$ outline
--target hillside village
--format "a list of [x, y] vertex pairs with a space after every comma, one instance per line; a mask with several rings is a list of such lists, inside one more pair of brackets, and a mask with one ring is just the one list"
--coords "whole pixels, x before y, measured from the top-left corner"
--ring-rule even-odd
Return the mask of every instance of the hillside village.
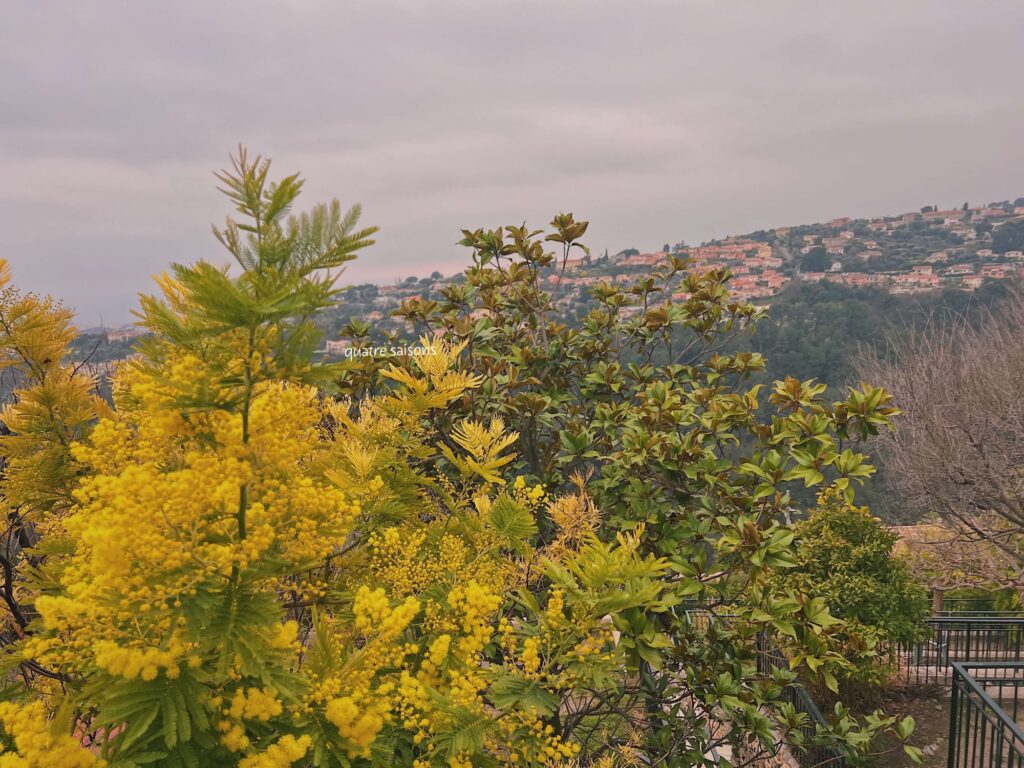
[[[733, 297], [766, 305], [795, 280], [806, 283], [831, 282], [855, 288], [873, 287], [897, 295], [929, 292], [950, 288], [973, 292], [985, 283], [1024, 276], [1024, 197], [1012, 201], [948, 209], [927, 206], [920, 211], [870, 219], [838, 218], [823, 223], [781, 227], [711, 241], [691, 247], [683, 243], [646, 253], [630, 248], [614, 254], [571, 259], [548, 271], [544, 278], [567, 322], [583, 317], [591, 305], [590, 288], [604, 282], [628, 283], [667, 262], [670, 256], [689, 258], [691, 272], [727, 268], [733, 276], [730, 285]], [[394, 285], [358, 284], [347, 289], [341, 312], [330, 318], [325, 352], [339, 355], [352, 344], [348, 339], [336, 339], [340, 330], [353, 321], [367, 323], [371, 339], [414, 332], [413, 324], [393, 315], [405, 302], [441, 300], [443, 290], [464, 280], [461, 274], [446, 278], [437, 272], [426, 278], [411, 277]], [[102, 330], [111, 354], [99, 356], [115, 359], [128, 352], [138, 328]], [[675, 300], [686, 300], [683, 291], [672, 294]]]
[[[823, 224], [786, 227], [713, 241], [694, 247], [677, 246], [671, 253], [691, 258], [694, 270], [729, 269], [734, 277], [730, 284], [734, 297], [745, 300], [769, 299], [793, 280], [812, 282], [827, 280], [855, 287], [879, 286], [896, 295], [928, 291], [951, 285], [968, 291], [977, 289], [985, 280], [1001, 280], [1021, 275], [1024, 268], [1024, 198], [1014, 204], [1004, 203], [982, 207], [941, 210], [927, 208], [921, 212], [871, 219], [836, 218]], [[660, 251], [652, 253], [621, 253], [604, 261], [569, 260], [565, 276], [552, 275], [551, 284], [587, 287], [608, 278], [620, 283], [636, 278], [636, 273], [665, 262], [668, 253]], [[998, 237], [1003, 227], [1014, 234], [1010, 237]]]
[[[678, 245], [647, 253], [632, 249], [596, 257], [570, 259], [545, 275], [547, 287], [557, 294], [557, 304], [568, 320], [584, 316], [590, 304], [589, 289], [603, 282], [628, 283], [667, 261], [670, 255], [691, 259], [691, 270], [727, 269], [732, 273], [731, 290], [737, 299], [767, 304], [793, 281], [812, 283], [826, 281], [857, 288], [874, 287], [895, 294], [913, 294], [951, 288], [972, 292], [988, 281], [999, 281], [1024, 276], [1024, 197], [1012, 201], [942, 210], [928, 205], [921, 211], [868, 219], [838, 218], [819, 224], [788, 226], [710, 241], [697, 246]], [[443, 289], [462, 280], [461, 274], [447, 279], [435, 272], [430, 278], [410, 278], [398, 284], [385, 286], [363, 285], [349, 289], [345, 315], [337, 318], [336, 331], [354, 319], [369, 323], [377, 332], [412, 332], [412, 326], [391, 314], [407, 300], [439, 300]], [[351, 343], [346, 340], [328, 341], [328, 352], [340, 353]], [[672, 298], [684, 301], [686, 293], [678, 292]]]

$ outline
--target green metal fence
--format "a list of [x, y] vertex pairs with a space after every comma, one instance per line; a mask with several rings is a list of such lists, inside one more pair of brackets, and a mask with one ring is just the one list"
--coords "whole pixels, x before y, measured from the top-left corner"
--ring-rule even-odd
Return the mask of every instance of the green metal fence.
[[936, 616], [927, 620], [928, 637], [920, 642], [898, 645], [882, 652], [883, 656], [887, 655], [891, 664], [905, 682], [920, 685], [947, 685], [952, 677], [952, 663], [957, 662], [978, 662], [999, 663], [1024, 662], [1024, 618], [986, 615], [968, 616]]
[[1021, 700], [1021, 690], [1024, 686], [1024, 663], [953, 662], [952, 694], [947, 767], [952, 768], [1024, 768], [1024, 731], [1019, 724], [1024, 712]]

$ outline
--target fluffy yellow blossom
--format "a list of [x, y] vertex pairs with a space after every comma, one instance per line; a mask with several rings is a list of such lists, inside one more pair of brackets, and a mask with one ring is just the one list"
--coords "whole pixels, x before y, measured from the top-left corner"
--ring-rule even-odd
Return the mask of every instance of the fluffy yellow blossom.
[[224, 732], [221, 738], [221, 743], [228, 749], [233, 752], [239, 752], [244, 750], [251, 744], [243, 726], [237, 723], [232, 724], [228, 721], [222, 721], [221, 726]]
[[50, 727], [43, 704], [37, 701], [21, 707], [9, 702], [0, 702], [0, 726], [14, 745], [14, 751], [8, 753], [0, 744], [0, 768], [91, 768], [102, 768], [108, 764], [85, 749], [71, 736], [65, 733], [55, 735]]
[[162, 670], [171, 679], [177, 678], [180, 673], [178, 663], [185, 649], [182, 643], [177, 638], [173, 638], [168, 649], [121, 647], [110, 641], [100, 641], [95, 648], [95, 662], [97, 666], [113, 674], [130, 679], [138, 677], [146, 681], [154, 680]]
[[522, 656], [523, 666], [527, 674], [533, 675], [538, 671], [540, 664], [540, 642], [538, 638], [534, 637], [529, 637], [524, 642]]
[[281, 714], [283, 708], [281, 703], [274, 693], [266, 689], [249, 688], [237, 691], [232, 698], [230, 707], [226, 714], [236, 720], [254, 719], [263, 722], [267, 722], [273, 717]]
[[338, 730], [341, 735], [352, 743], [353, 747], [350, 751], [351, 756], [368, 756], [370, 747], [385, 724], [388, 713], [387, 703], [378, 698], [371, 702], [363, 702], [359, 705], [352, 697], [343, 697], [332, 701], [325, 708], [325, 716]]
[[490, 640], [492, 633], [490, 622], [501, 601], [500, 597], [475, 581], [470, 581], [465, 587], [456, 586], [448, 593], [448, 601], [452, 609], [462, 616], [461, 629], [463, 634], [458, 643], [460, 651], [466, 656], [480, 652]]
[[440, 666], [444, 661], [447, 656], [450, 645], [451, 639], [450, 635], [445, 634], [436, 638], [430, 645], [429, 656], [430, 661], [436, 666]]
[[564, 592], [560, 589], [556, 588], [551, 591], [548, 604], [545, 611], [545, 621], [550, 626], [556, 626], [564, 621]]
[[420, 602], [414, 597], [410, 596], [402, 603], [392, 608], [383, 588], [371, 589], [364, 585], [357, 591], [354, 602], [355, 626], [358, 630], [386, 638], [395, 637], [405, 629], [420, 610]]
[[238, 768], [288, 768], [307, 754], [312, 743], [310, 737], [306, 735], [297, 738], [291, 735], [285, 735], [261, 753], [247, 757], [239, 762]]
[[[359, 507], [335, 484], [303, 470], [325, 451], [316, 429], [320, 416], [315, 389], [271, 384], [259, 388], [251, 406], [248, 443], [242, 443], [240, 417], [222, 412], [189, 415], [189, 431], [167, 433], [168, 421], [138, 403], [172, 397], [141, 372], [131, 369], [118, 387], [124, 406], [116, 415], [100, 421], [89, 442], [72, 447], [76, 458], [92, 469], [74, 492], [77, 505], [62, 523], [76, 548], [61, 571], [62, 595], [44, 597], [36, 604], [46, 629], [61, 636], [61, 643], [36, 646], [44, 663], [73, 670], [93, 664], [115, 675], [152, 681], [160, 673], [176, 678], [180, 659], [190, 652], [175, 636], [184, 617], [183, 605], [201, 590], [220, 589], [227, 577], [252, 569], [296, 571], [321, 559], [344, 543]], [[287, 652], [296, 639], [296, 626], [273, 624], [266, 635], [270, 648]], [[246, 535], [241, 537], [236, 513], [241, 499], [248, 500]]]
[[294, 621], [288, 621], [282, 623], [275, 628], [275, 632], [271, 642], [272, 647], [281, 649], [288, 648], [296, 641], [298, 634], [298, 624]]

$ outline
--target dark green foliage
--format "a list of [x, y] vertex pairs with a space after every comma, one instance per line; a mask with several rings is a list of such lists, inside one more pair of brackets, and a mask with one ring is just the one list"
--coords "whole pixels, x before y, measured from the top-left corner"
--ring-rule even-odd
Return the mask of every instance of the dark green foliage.
[[929, 613], [929, 601], [927, 589], [911, 575], [905, 563], [892, 555], [897, 537], [865, 508], [852, 506], [835, 493], [826, 493], [808, 519], [797, 525], [796, 566], [785, 573], [785, 582], [823, 597], [834, 615], [869, 630], [880, 640], [905, 642], [921, 638], [924, 628], [923, 621]]
[[802, 379], [814, 378], [831, 386], [842, 386], [853, 383], [853, 361], [866, 351], [880, 351], [892, 335], [899, 337], [928, 324], [948, 325], [960, 318], [965, 318], [973, 324], [1007, 295], [1007, 286], [1002, 283], [987, 284], [974, 293], [951, 289], [940, 292], [901, 297], [877, 288], [852, 288], [829, 282], [810, 284], [797, 282], [791, 285], [773, 300], [767, 318], [757, 323], [756, 332], [750, 339], [741, 340], [744, 346], [760, 353], [766, 358], [765, 381], [789, 375]]
[[992, 249], [997, 253], [1003, 253], [1014, 250], [1024, 250], [1024, 221], [1008, 221], [992, 234]]
[[829, 256], [825, 248], [818, 246], [812, 249], [800, 259], [800, 268], [802, 272], [824, 272], [830, 267], [832, 260]]

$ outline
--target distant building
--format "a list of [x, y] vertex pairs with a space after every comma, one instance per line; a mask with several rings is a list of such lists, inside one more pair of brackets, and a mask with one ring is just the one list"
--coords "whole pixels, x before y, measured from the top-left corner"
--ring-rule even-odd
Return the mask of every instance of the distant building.
[[922, 215], [925, 220], [940, 220], [952, 219], [957, 222], [963, 214], [963, 211], [957, 210], [953, 210], [935, 211], [927, 212]]
[[350, 348], [354, 345], [350, 339], [338, 339], [336, 340], [327, 340], [325, 343], [325, 352], [330, 355], [339, 355], [343, 354], [345, 350]]
[[1015, 275], [1017, 271], [1017, 267], [1009, 264], [986, 264], [981, 267], [980, 274], [984, 278], [1003, 279]]
[[948, 268], [945, 272], [946, 275], [951, 276], [959, 276], [970, 275], [974, 273], [974, 269], [972, 265], [968, 264], [955, 264]]
[[145, 330], [135, 327], [110, 330], [105, 332], [108, 343], [117, 343], [122, 342], [145, 335]]
[[984, 278], [979, 275], [969, 275], [962, 280], [962, 285], [969, 289], [974, 290], [980, 287], [984, 282]]
[[624, 258], [619, 263], [623, 266], [656, 266], [665, 260], [665, 253], [660, 253], [640, 254]]

